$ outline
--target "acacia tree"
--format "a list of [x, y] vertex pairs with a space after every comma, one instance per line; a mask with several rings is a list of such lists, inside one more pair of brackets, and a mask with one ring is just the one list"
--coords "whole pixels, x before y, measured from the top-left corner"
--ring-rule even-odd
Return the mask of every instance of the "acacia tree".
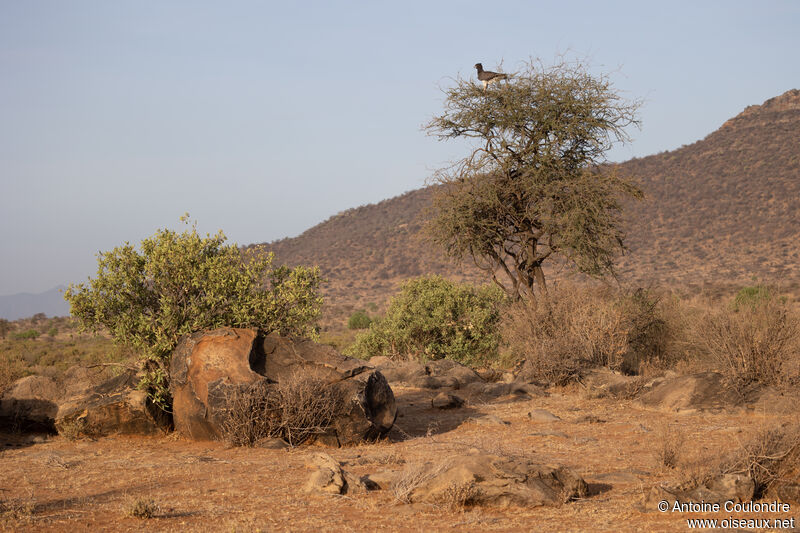
[[437, 172], [432, 180], [439, 185], [433, 200], [434, 215], [427, 226], [435, 241], [443, 245], [450, 256], [473, 259], [513, 299], [527, 298], [536, 306], [536, 288], [546, 298], [547, 290], [542, 264], [556, 255], [584, 273], [598, 277], [613, 273], [613, 257], [624, 248], [624, 235], [620, 227], [621, 199], [626, 196], [640, 198], [643, 192], [632, 182], [620, 176], [613, 165], [606, 164], [606, 153], [614, 143], [630, 141], [624, 128], [638, 124], [636, 113], [639, 103], [622, 100], [606, 76], [591, 75], [584, 63], [560, 63], [547, 68], [531, 60], [505, 83], [493, 85], [487, 91], [469, 80], [458, 78], [454, 86], [445, 90], [445, 111], [425, 126], [429, 134], [442, 140], [464, 138], [472, 141], [470, 154], [452, 166]]

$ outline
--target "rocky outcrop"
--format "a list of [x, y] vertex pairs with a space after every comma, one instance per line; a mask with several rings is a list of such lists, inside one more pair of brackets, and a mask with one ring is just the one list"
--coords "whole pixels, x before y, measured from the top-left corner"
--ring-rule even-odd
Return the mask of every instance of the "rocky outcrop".
[[55, 432], [54, 419], [58, 409], [57, 401], [61, 394], [60, 389], [55, 381], [49, 377], [33, 375], [21, 378], [12, 384], [0, 400], [0, 428], [16, 430], [46, 432], [50, 433]]
[[664, 513], [664, 509], [658, 509], [659, 503], [666, 501], [671, 509], [675, 502], [684, 503], [692, 502], [721, 503], [728, 501], [741, 502], [752, 501], [755, 493], [755, 482], [751, 477], [739, 474], [721, 474], [704, 483], [693, 488], [685, 488], [660, 485], [653, 486], [645, 498], [642, 506], [644, 511], [654, 511], [659, 510]]
[[55, 426], [58, 432], [71, 431], [92, 436], [103, 436], [115, 434], [135, 434], [148, 435], [157, 434], [171, 427], [171, 421], [168, 415], [156, 407], [149, 401], [147, 392], [136, 387], [139, 381], [138, 377], [133, 371], [128, 371], [116, 377], [61, 400], [55, 419]]
[[234, 394], [261, 382], [267, 387], [306, 375], [312, 375], [328, 384], [343, 398], [343, 406], [333, 418], [330, 434], [325, 435], [324, 443], [343, 445], [376, 438], [388, 432], [394, 423], [397, 412], [394, 396], [384, 376], [359, 360], [343, 356], [330, 347], [317, 344], [311, 341], [288, 338], [273, 334], [265, 336], [253, 329], [222, 328], [214, 331], [196, 333], [183, 338], [173, 353], [170, 368], [171, 391], [173, 396], [173, 413], [176, 430], [189, 437], [202, 440], [220, 438], [229, 402]]
[[737, 405], [741, 399], [731, 390], [725, 386], [722, 375], [715, 372], [706, 372], [689, 375], [681, 376], [663, 380], [643, 395], [639, 396], [638, 400], [643, 406], [662, 410], [690, 412], [705, 410], [719, 410], [728, 409]]
[[473, 383], [484, 383], [483, 379], [477, 372], [457, 362], [445, 359], [428, 362], [424, 364], [414, 361], [395, 361], [386, 357], [374, 357], [368, 362], [383, 374], [390, 383], [396, 383], [418, 388], [435, 389], [446, 388], [459, 389]]
[[376, 484], [368, 479], [360, 478], [342, 469], [341, 464], [328, 454], [322, 453], [316, 453], [306, 465], [315, 469], [302, 490], [308, 493], [319, 492], [337, 495], [363, 493], [370, 487], [378, 488]]
[[[498, 507], [519, 506], [527, 507], [548, 506], [557, 506], [573, 499], [584, 497], [588, 494], [588, 486], [583, 479], [564, 466], [549, 466], [537, 464], [523, 458], [503, 457], [487, 454], [475, 454], [455, 457], [440, 465], [426, 465], [422, 470], [422, 474], [416, 473], [417, 479], [423, 479], [406, 495], [409, 502], [457, 503]], [[462, 498], [463, 502], [451, 502], [455, 498]], [[403, 484], [403, 476], [396, 483]]]
[[26, 431], [61, 432], [67, 429], [72, 433], [100, 436], [115, 434], [154, 434], [170, 427], [171, 421], [165, 413], [151, 405], [145, 392], [136, 388], [139, 378], [134, 371], [128, 370], [113, 378], [97, 379], [103, 374], [79, 367], [72, 367], [57, 381], [45, 376], [28, 376], [17, 381], [5, 394], [0, 402], [0, 422], [4, 427]]

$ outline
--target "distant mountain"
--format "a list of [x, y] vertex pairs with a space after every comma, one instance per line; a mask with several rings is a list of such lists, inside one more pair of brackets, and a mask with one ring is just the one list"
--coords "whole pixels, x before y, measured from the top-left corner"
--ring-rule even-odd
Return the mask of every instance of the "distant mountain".
[[23, 293], [0, 296], [0, 317], [9, 320], [15, 320], [28, 317], [38, 313], [45, 313], [48, 317], [65, 316], [69, 316], [69, 305], [64, 299], [62, 291], [67, 287], [62, 285], [39, 294]]
[[[800, 281], [800, 90], [791, 90], [758, 106], [750, 106], [702, 140], [676, 150], [622, 163], [621, 171], [639, 181], [648, 199], [627, 205], [626, 215], [629, 252], [618, 261], [622, 283], [689, 289], [740, 286], [758, 280], [796, 287]], [[403, 280], [426, 273], [437, 273], [454, 278], [485, 282], [485, 278], [472, 264], [455, 265], [422, 239], [419, 232], [433, 191], [428, 187], [377, 203], [344, 211], [294, 238], [254, 246], [275, 252], [277, 263], [319, 265], [328, 281], [324, 288], [326, 299], [323, 325], [340, 327], [353, 310], [384, 303]], [[564, 276], [564, 272], [550, 273], [550, 278]]]

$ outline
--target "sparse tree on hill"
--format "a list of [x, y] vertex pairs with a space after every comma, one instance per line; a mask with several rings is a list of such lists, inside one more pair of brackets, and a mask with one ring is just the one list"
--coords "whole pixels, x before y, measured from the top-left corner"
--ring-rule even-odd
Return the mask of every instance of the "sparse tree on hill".
[[548, 68], [530, 60], [522, 71], [486, 90], [469, 80], [457, 79], [454, 86], [445, 90], [445, 111], [425, 126], [429, 134], [442, 140], [464, 138], [472, 142], [470, 154], [455, 164], [436, 173], [433, 181], [441, 185], [435, 194], [429, 229], [435, 241], [443, 245], [449, 254], [459, 259], [471, 258], [513, 299], [527, 298], [536, 306], [538, 292], [546, 298], [547, 291], [542, 264], [557, 256], [582, 272], [599, 277], [613, 273], [613, 257], [623, 249], [624, 235], [620, 227], [621, 199], [626, 196], [640, 199], [642, 192], [634, 183], [618, 175], [614, 166], [606, 164], [606, 153], [614, 143], [630, 140], [624, 128], [638, 124], [635, 113], [639, 103], [623, 101], [606, 76], [590, 75], [585, 64], [563, 62]]

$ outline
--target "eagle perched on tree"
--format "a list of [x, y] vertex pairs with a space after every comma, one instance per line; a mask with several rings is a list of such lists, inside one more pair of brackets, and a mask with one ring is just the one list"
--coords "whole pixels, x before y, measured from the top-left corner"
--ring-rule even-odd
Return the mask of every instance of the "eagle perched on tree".
[[476, 63], [474, 67], [477, 69], [477, 74], [478, 80], [483, 81], [484, 91], [485, 93], [489, 84], [503, 79], [507, 79], [508, 75], [503, 73], [499, 73], [490, 71], [485, 71], [481, 63]]

